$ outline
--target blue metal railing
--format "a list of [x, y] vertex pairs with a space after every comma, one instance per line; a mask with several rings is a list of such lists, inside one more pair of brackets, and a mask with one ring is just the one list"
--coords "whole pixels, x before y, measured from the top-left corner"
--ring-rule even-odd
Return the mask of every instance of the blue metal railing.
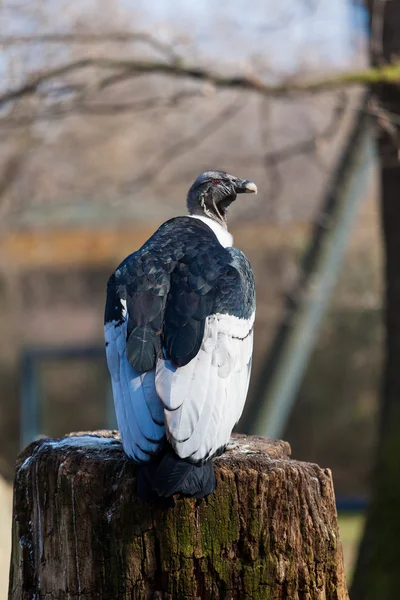
[[[39, 364], [44, 361], [80, 359], [84, 360], [97, 359], [105, 361], [104, 347], [100, 346], [62, 346], [64, 347], [26, 348], [21, 352], [21, 362], [20, 415], [20, 442], [22, 448], [37, 438], [43, 431], [43, 393], [41, 389], [38, 368]], [[109, 384], [106, 395], [106, 408], [105, 423], [108, 428], [115, 429], [116, 425], [111, 386]]]

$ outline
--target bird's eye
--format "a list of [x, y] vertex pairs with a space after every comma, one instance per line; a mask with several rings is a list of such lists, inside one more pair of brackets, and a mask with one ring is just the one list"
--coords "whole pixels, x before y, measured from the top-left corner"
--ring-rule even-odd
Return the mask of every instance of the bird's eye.
[[219, 185], [220, 184], [220, 180], [216, 179], [214, 179], [213, 182], [214, 184]]

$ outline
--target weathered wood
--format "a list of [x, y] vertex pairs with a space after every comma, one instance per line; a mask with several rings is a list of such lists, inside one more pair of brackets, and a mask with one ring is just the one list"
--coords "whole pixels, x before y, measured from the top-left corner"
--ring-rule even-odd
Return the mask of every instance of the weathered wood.
[[291, 460], [289, 444], [255, 437], [236, 436], [230, 449], [216, 461], [217, 490], [204, 501], [175, 498], [173, 508], [140, 502], [135, 495], [136, 467], [124, 454], [116, 432], [96, 432], [95, 438], [80, 434], [58, 440], [41, 440], [30, 445], [18, 458], [15, 477], [13, 539], [9, 599], [16, 600], [112, 599], [167, 600], [249, 599], [348, 600], [337, 522], [331, 473], [315, 465]]

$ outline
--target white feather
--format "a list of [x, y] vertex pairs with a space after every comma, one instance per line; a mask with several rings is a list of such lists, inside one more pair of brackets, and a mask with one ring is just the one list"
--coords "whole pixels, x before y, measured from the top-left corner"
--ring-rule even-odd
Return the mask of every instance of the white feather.
[[[252, 332], [243, 339], [237, 339], [227, 336], [222, 340], [219, 334], [219, 344], [228, 347], [228, 356], [225, 364], [221, 365], [214, 370], [219, 381], [218, 391], [213, 404], [210, 408], [211, 418], [204, 433], [201, 437], [202, 442], [192, 459], [200, 460], [209, 454], [213, 455], [218, 450], [229, 442], [232, 430], [241, 416], [247, 395], [248, 385], [247, 367], [246, 362], [249, 353], [252, 349], [253, 337]], [[228, 374], [224, 368], [228, 363], [230, 370]]]
[[233, 243], [233, 236], [229, 233], [227, 229], [226, 229], [216, 221], [208, 217], [200, 215], [188, 215], [191, 217], [202, 221], [206, 224], [212, 229], [221, 245], [224, 247], [232, 247]]
[[122, 306], [122, 315], [123, 319], [126, 319], [127, 315], [127, 303], [125, 299], [120, 299], [120, 302]]
[[111, 375], [116, 416], [125, 452], [136, 461], [145, 462], [151, 458], [150, 454], [157, 451], [165, 432], [163, 421], [163, 408], [155, 389], [155, 370], [142, 374], [132, 368], [126, 357], [126, 320], [121, 325], [114, 321], [105, 325], [106, 356], [109, 369]]
[[167, 410], [172, 411], [176, 410], [185, 400], [188, 389], [187, 382], [192, 382], [194, 374], [197, 356], [183, 368], [186, 377], [179, 377], [175, 366], [168, 360], [158, 360], [156, 368], [156, 390], [164, 405]]
[[167, 360], [158, 360], [156, 371], [156, 389], [165, 407], [165, 421], [167, 437], [180, 458], [189, 458], [194, 461], [207, 458], [229, 442], [231, 431], [242, 413], [247, 394], [252, 357], [254, 313], [249, 320], [225, 314], [217, 314], [207, 317], [203, 342], [197, 356], [184, 367], [176, 368]]
[[[226, 383], [223, 379], [219, 377], [217, 369], [212, 367], [208, 381], [208, 386], [206, 395], [207, 401], [206, 405], [202, 411], [200, 417], [197, 422], [192, 434], [189, 439], [182, 443], [174, 443], [172, 444], [178, 454], [183, 458], [189, 457], [193, 460], [202, 460], [211, 455], [213, 443], [218, 447], [224, 444], [219, 443], [217, 427], [213, 427], [212, 423], [214, 413], [218, 411], [218, 403], [220, 403], [224, 396]], [[168, 420], [166, 419], [167, 433], [168, 431]], [[220, 423], [221, 419], [217, 421]]]
[[[211, 367], [212, 354], [206, 352], [201, 348], [199, 352], [193, 360], [185, 366], [180, 368], [176, 368], [169, 364], [166, 368], [165, 361], [159, 360], [156, 373], [156, 387], [162, 401], [167, 408], [166, 412], [168, 424], [168, 431], [170, 436], [179, 441], [185, 441], [191, 436], [198, 422], [204, 407], [205, 403], [209, 401], [209, 393], [208, 386], [204, 384], [208, 380]], [[171, 386], [168, 390], [165, 386], [158, 388], [158, 375], [165, 370], [171, 371], [173, 369], [175, 374], [171, 380]], [[190, 403], [191, 390], [197, 389], [196, 399], [196, 403]], [[172, 403], [174, 407], [173, 411], [170, 408]], [[190, 410], [186, 409], [190, 406]], [[171, 404], [171, 397], [173, 401]]]

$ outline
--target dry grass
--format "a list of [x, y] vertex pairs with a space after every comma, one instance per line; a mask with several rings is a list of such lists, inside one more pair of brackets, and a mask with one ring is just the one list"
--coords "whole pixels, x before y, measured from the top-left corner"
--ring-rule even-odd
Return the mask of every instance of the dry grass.
[[365, 519], [364, 515], [360, 513], [354, 514], [339, 514], [338, 516], [340, 536], [343, 548], [345, 567], [347, 583], [350, 588], [350, 586], [356, 562], [359, 544], [363, 533]]

